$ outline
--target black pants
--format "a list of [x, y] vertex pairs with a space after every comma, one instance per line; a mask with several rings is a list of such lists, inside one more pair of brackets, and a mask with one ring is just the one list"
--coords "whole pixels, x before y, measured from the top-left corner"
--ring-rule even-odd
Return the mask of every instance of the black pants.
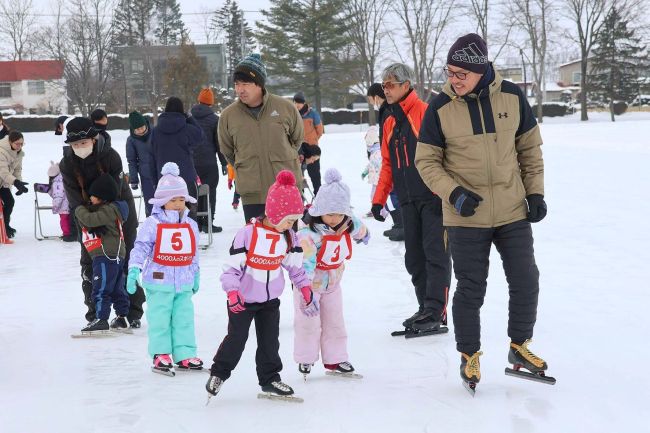
[[9, 227], [11, 215], [15, 202], [15, 201], [10, 188], [0, 188], [0, 200], [2, 200], [3, 206], [3, 216], [4, 220], [5, 228]]
[[[198, 175], [201, 180], [202, 184], [206, 184], [209, 185], [209, 204], [211, 211], [212, 218], [214, 219], [216, 204], [216, 190], [218, 185], [219, 179], [219, 168], [215, 161], [215, 165], [199, 166], [195, 166]], [[208, 224], [207, 223], [199, 222], [199, 226]], [[211, 225], [212, 221], [207, 222]]]
[[264, 215], [265, 210], [265, 204], [243, 204], [244, 217], [247, 224], [251, 219]]
[[321, 186], [320, 160], [320, 158], [314, 162], [310, 164], [306, 164], [306, 168], [308, 173], [311, 180], [314, 191], [313, 190], [314, 195], [317, 194]]
[[508, 335], [512, 341], [520, 343], [532, 337], [536, 317], [539, 288], [539, 273], [534, 256], [532, 230], [529, 222], [522, 220], [499, 227], [487, 228], [448, 227], [455, 274], [458, 282], [453, 301], [453, 316], [457, 350], [471, 355], [480, 349], [480, 309], [483, 304], [486, 292], [490, 250], [493, 242], [501, 257], [509, 289], [509, 306]]
[[442, 204], [439, 197], [434, 196], [432, 200], [415, 201], [401, 204], [402, 217], [404, 226], [405, 246], [405, 264], [415, 288], [416, 295], [420, 307], [431, 311], [435, 317], [446, 320], [448, 291], [451, 278], [451, 264], [450, 255], [442, 220]]
[[245, 310], [236, 314], [229, 311], [228, 333], [222, 342], [213, 360], [214, 362], [211, 368], [211, 374], [220, 378], [224, 381], [228, 379], [238, 363], [244, 350], [248, 336], [251, 323], [254, 319], [258, 346], [256, 353], [256, 368], [260, 387], [275, 381], [279, 381], [282, 364], [279, 354], [279, 342], [280, 300], [276, 298], [264, 303], [245, 303]]
[[[80, 259], [82, 282], [82, 290], [84, 294], [84, 303], [88, 309], [85, 315], [86, 320], [89, 322], [95, 319], [96, 315], [95, 303], [92, 296], [93, 286], [93, 275], [92, 260], [82, 243], [80, 243], [81, 249], [81, 255]], [[137, 215], [132, 197], [131, 199], [126, 201], [129, 205], [129, 215], [123, 226], [124, 240], [126, 248], [126, 255], [124, 269], [128, 270], [128, 260], [137, 235]], [[145, 294], [143, 289], [137, 284], [137, 290], [133, 295], [129, 295], [130, 306], [127, 316], [129, 322], [135, 319], [141, 319], [143, 312], [142, 306], [145, 301]], [[81, 232], [75, 217], [75, 224], [79, 233]], [[71, 209], [71, 216], [75, 212]]]

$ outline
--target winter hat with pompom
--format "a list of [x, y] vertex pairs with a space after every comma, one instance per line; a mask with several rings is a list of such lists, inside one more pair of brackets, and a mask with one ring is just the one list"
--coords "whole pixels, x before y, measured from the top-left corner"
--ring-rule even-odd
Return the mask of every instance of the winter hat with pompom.
[[292, 172], [288, 170], [283, 170], [278, 173], [275, 181], [269, 188], [265, 205], [265, 213], [269, 221], [275, 226], [279, 225], [286, 218], [293, 218], [298, 219], [302, 217], [304, 208], [302, 198], [296, 184], [296, 180]]
[[312, 205], [309, 209], [309, 214], [314, 217], [321, 216], [328, 214], [341, 214], [352, 217], [352, 212], [350, 204], [350, 190], [348, 186], [341, 181], [342, 179], [340, 172], [334, 168], [330, 168], [325, 173], [324, 179], [325, 183], [319, 190], [315, 197]]
[[367, 130], [364, 140], [365, 138], [366, 147], [371, 148], [374, 144], [379, 142], [379, 132], [378, 127], [377, 125], [373, 125]]
[[166, 162], [161, 170], [162, 176], [159, 181], [153, 198], [149, 199], [149, 203], [155, 206], [163, 206], [172, 199], [176, 197], [184, 197], [187, 203], [196, 203], [196, 200], [188, 194], [187, 185], [183, 178], [179, 176], [180, 172], [178, 165], [173, 162]]
[[52, 161], [50, 161], [51, 164], [47, 171], [47, 175], [50, 177], [55, 177], [59, 175], [60, 173], [59, 163]]

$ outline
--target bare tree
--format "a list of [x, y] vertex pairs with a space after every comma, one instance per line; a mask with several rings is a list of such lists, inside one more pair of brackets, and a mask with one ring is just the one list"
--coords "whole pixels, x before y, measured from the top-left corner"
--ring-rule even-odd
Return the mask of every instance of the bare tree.
[[392, 6], [405, 28], [406, 38], [409, 42], [413, 67], [417, 81], [415, 87], [421, 97], [426, 98], [425, 95], [428, 91], [428, 86], [438, 74], [434, 74], [434, 66], [437, 59], [439, 49], [443, 42], [445, 31], [450, 22], [452, 17], [451, 13], [455, 6], [453, 2], [439, 2], [435, 0], [399, 0]]
[[506, 1], [505, 5], [501, 2], [496, 5], [500, 11], [499, 25], [496, 32], [490, 33], [489, 11], [495, 9], [495, 3], [488, 0], [469, 0], [467, 7], [469, 14], [476, 19], [476, 31], [484, 40], [488, 46], [492, 46], [490, 50], [492, 61], [495, 62], [506, 47], [510, 41], [510, 36], [515, 24], [512, 18], [512, 10]]
[[469, 8], [473, 15], [476, 19], [477, 27], [477, 31], [482, 37], [487, 45], [488, 41], [488, 15], [489, 7], [488, 9], [489, 0], [470, 0]]
[[32, 46], [30, 38], [34, 32], [33, 28], [36, 24], [36, 17], [33, 10], [32, 0], [0, 0], [0, 35], [5, 35], [11, 43], [13, 47], [13, 51], [12, 60], [16, 60], [20, 61], [32, 53], [31, 50]]
[[[363, 72], [362, 82], [356, 87], [362, 87], [358, 91], [364, 96], [368, 87], [375, 82], [375, 72], [383, 38], [385, 33], [386, 24], [384, 20], [389, 7], [389, 0], [350, 0], [346, 6], [346, 12], [349, 17], [351, 24], [348, 29], [349, 36], [355, 48], [358, 52], [358, 58], [362, 64]], [[375, 124], [375, 113], [373, 108], [369, 102], [369, 124]]]
[[588, 93], [587, 83], [588, 77], [588, 58], [590, 54], [611, 4], [611, 0], [565, 0], [566, 2], [568, 16], [575, 25], [575, 36], [580, 48], [581, 70], [580, 88], [581, 120], [586, 122], [588, 119], [587, 107]]
[[526, 44], [526, 49], [521, 48], [521, 52], [527, 59], [531, 67], [536, 90], [535, 95], [537, 107], [537, 118], [540, 123], [543, 122], [543, 104], [546, 75], [545, 69], [547, 61], [548, 36], [550, 32], [550, 19], [552, 8], [552, 0], [511, 0], [510, 4], [510, 8], [513, 13], [511, 15], [518, 26], [525, 34]]

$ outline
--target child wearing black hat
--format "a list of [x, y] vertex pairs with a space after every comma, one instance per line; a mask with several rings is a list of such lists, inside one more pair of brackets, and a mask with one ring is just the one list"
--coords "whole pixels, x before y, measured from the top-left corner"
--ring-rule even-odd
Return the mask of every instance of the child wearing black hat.
[[82, 228], [82, 242], [92, 259], [93, 279], [92, 297], [96, 307], [96, 318], [80, 331], [83, 336], [109, 333], [109, 324], [110, 308], [112, 303], [118, 317], [114, 329], [121, 330], [130, 327], [125, 317], [129, 311], [129, 299], [125, 289], [124, 274], [124, 262], [126, 251], [122, 229], [122, 223], [128, 218], [128, 205], [123, 201], [115, 201], [118, 196], [118, 185], [110, 174], [103, 173], [91, 185], [88, 192], [90, 196], [90, 205], [81, 205], [76, 208], [75, 215]]

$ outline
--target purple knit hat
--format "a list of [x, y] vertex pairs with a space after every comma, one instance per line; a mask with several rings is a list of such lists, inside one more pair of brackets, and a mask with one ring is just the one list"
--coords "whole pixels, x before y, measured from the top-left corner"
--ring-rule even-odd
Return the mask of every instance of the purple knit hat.
[[184, 197], [186, 202], [193, 203], [197, 202], [195, 198], [191, 197], [188, 193], [187, 185], [184, 179], [179, 176], [180, 172], [178, 165], [173, 162], [166, 162], [161, 171], [162, 176], [159, 181], [153, 198], [149, 199], [149, 203], [155, 206], [163, 206], [172, 199], [176, 197]]
[[351, 217], [353, 216], [350, 204], [350, 190], [348, 186], [341, 181], [342, 177], [339, 171], [334, 168], [330, 168], [325, 173], [324, 178], [325, 184], [321, 186], [313, 201], [312, 205], [308, 211], [311, 216], [321, 216], [334, 213], [341, 214]]

